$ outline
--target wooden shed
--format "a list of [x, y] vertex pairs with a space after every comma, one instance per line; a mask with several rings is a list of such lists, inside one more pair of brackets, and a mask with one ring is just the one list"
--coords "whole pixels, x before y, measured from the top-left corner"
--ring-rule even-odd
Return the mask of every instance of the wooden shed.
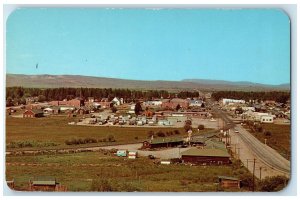
[[43, 110], [39, 109], [34, 109], [30, 110], [25, 110], [25, 112], [23, 114], [23, 118], [28, 118], [43, 117], [44, 115]]
[[67, 190], [65, 186], [61, 186], [56, 180], [54, 177], [36, 177], [31, 180], [29, 180], [29, 191], [65, 191]]
[[205, 165], [224, 165], [229, 164], [231, 163], [230, 158], [230, 156], [227, 150], [217, 149], [206, 149], [192, 148], [188, 150], [181, 153], [181, 158], [184, 163], [200, 164]]
[[10, 189], [14, 189], [15, 188], [14, 179], [9, 181], [7, 179], [6, 183], [7, 181], [7, 185]]
[[232, 177], [222, 176], [220, 176], [218, 177], [219, 181], [219, 186], [223, 188], [238, 189], [240, 188], [240, 180], [238, 178]]

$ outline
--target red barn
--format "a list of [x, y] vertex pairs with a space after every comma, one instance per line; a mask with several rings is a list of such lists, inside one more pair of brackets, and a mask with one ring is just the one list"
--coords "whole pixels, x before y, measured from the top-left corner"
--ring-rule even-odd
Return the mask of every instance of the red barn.
[[192, 148], [188, 150], [181, 153], [181, 158], [184, 163], [189, 163], [207, 165], [218, 165], [229, 164], [231, 163], [230, 158], [230, 156], [227, 150], [219, 149], [204, 149]]
[[26, 110], [23, 114], [23, 118], [28, 118], [43, 117], [44, 115], [43, 110], [35, 109], [31, 110]]

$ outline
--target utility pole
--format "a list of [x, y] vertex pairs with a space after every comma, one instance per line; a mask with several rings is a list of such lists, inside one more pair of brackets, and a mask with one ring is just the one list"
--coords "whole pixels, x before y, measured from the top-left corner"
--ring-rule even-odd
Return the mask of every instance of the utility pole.
[[247, 170], [248, 168], [248, 160], [250, 159], [245, 160], [247, 161]]
[[259, 168], [260, 172], [260, 181], [261, 179], [261, 173], [262, 167]]
[[238, 151], [238, 155], [237, 153], [238, 156], [238, 159], [240, 159], [240, 149], [242, 148], [239, 147], [235, 149], [239, 150]]
[[253, 185], [253, 193], [255, 190], [255, 163], [256, 159], [254, 157], [253, 166], [253, 181], [252, 179]]

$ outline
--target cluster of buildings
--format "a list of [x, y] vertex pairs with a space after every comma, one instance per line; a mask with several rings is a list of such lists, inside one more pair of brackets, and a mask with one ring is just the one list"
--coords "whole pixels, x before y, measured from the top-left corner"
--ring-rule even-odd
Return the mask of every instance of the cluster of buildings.
[[260, 102], [256, 101], [251, 101], [247, 102], [243, 100], [229, 99], [222, 99], [220, 103], [222, 105], [222, 109], [230, 112], [234, 116], [241, 116], [243, 120], [248, 120], [263, 123], [274, 123], [275, 118], [276, 119], [283, 119], [290, 120], [290, 103], [289, 101], [285, 104], [269, 100], [264, 101]]
[[180, 158], [182, 163], [187, 163], [199, 165], [226, 165], [231, 163], [231, 157], [227, 150], [225, 143], [221, 141], [221, 136], [216, 132], [214, 133], [209, 133], [203, 134], [200, 138], [199, 136], [195, 137], [180, 138], [176, 137], [166, 138], [152, 138], [148, 141], [143, 141], [142, 149], [152, 149], [174, 147], [192, 147], [180, 153]]

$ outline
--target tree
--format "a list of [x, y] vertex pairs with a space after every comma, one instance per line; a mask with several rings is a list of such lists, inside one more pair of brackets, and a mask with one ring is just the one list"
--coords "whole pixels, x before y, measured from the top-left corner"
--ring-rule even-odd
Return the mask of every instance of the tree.
[[13, 106], [13, 99], [10, 97], [8, 97], [6, 101], [6, 106], [8, 107], [9, 106]]
[[181, 107], [179, 104], [177, 104], [176, 109], [177, 112]]
[[39, 95], [38, 98], [38, 102], [42, 102], [46, 101], [46, 97], [43, 95]]
[[188, 124], [185, 124], [184, 126], [184, 130], [187, 132], [192, 129], [192, 126]]
[[117, 112], [117, 108], [114, 106], [112, 106], [111, 109], [112, 112], [115, 113]]
[[135, 112], [136, 113], [134, 114], [139, 115], [142, 110], [142, 107], [140, 102], [137, 102], [135, 106], [135, 110], [134, 108]]
[[198, 125], [198, 129], [201, 130], [203, 130], [204, 129], [204, 125]]

